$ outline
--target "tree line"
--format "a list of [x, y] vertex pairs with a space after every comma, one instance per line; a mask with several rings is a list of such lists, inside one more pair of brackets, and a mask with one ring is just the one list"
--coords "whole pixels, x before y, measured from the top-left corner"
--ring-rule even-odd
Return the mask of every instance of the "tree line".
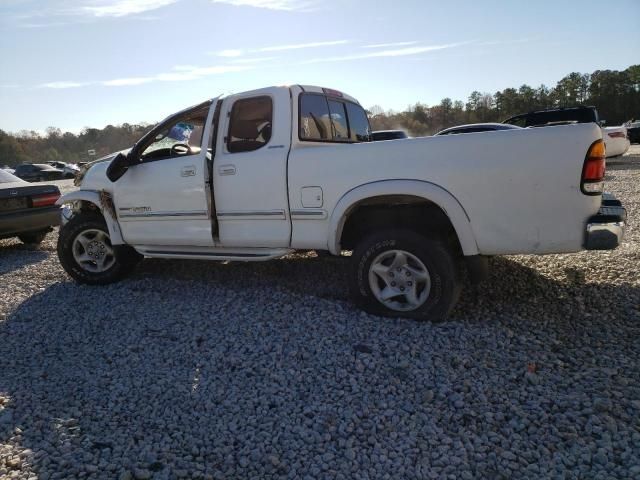
[[598, 70], [590, 74], [571, 73], [563, 78], [552, 88], [542, 85], [535, 89], [528, 85], [523, 85], [518, 88], [509, 88], [493, 93], [473, 91], [465, 102], [444, 97], [438, 105], [429, 106], [419, 102], [402, 112], [386, 111], [377, 105], [368, 109], [373, 130], [400, 129], [408, 131], [413, 136], [431, 135], [445, 128], [457, 125], [482, 122], [500, 122], [514, 115], [540, 109], [584, 105], [595, 106], [598, 110], [600, 118], [605, 120], [608, 125], [620, 125], [625, 122], [640, 117], [640, 65], [634, 65], [622, 71], [610, 70]]
[[[99, 157], [131, 146], [151, 127], [147, 124], [135, 125], [125, 123], [118, 126], [109, 125], [102, 129], [85, 127], [79, 134], [63, 132], [58, 128], [54, 127], [47, 128], [44, 135], [37, 132], [24, 130], [14, 134], [0, 130], [0, 168], [4, 165], [15, 166], [24, 163], [45, 163], [49, 161], [60, 161], [71, 163], [90, 161]], [[94, 151], [89, 156], [89, 150]]]
[[[622, 71], [608, 70], [598, 70], [590, 74], [571, 73], [563, 78], [552, 88], [541, 84], [537, 89], [524, 84], [518, 88], [509, 88], [493, 93], [473, 91], [465, 102], [445, 98], [437, 105], [429, 106], [419, 102], [402, 112], [385, 111], [379, 105], [368, 109], [373, 130], [394, 129], [404, 129], [414, 136], [431, 135], [442, 129], [456, 125], [481, 122], [499, 122], [513, 115], [543, 108], [588, 105], [596, 106], [602, 119], [606, 120], [608, 125], [619, 125], [626, 121], [640, 117], [640, 65], [634, 65]], [[57, 127], [48, 127], [43, 135], [34, 131], [11, 133], [0, 130], [0, 165], [16, 166], [22, 163], [44, 163], [48, 161], [62, 161], [74, 163], [91, 160], [110, 153], [130, 147], [150, 128], [149, 124], [134, 125], [125, 123], [117, 126], [109, 125], [102, 129], [85, 127], [79, 134], [63, 132]]]

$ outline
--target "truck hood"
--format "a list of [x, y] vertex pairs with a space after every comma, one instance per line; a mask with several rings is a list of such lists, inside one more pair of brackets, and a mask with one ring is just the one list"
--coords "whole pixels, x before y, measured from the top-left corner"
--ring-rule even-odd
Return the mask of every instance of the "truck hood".
[[[106, 176], [106, 170], [115, 157], [121, 153], [128, 154], [132, 148], [128, 148], [120, 151], [109, 154], [89, 163], [83, 165], [73, 181], [76, 186], [81, 186], [85, 189], [101, 189], [111, 183]], [[99, 188], [94, 188], [94, 185], [97, 181], [101, 184]]]

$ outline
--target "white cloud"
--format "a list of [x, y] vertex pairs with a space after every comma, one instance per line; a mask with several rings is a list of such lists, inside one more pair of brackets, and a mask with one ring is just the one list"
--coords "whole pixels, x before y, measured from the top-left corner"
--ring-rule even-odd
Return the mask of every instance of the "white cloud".
[[76, 88], [86, 86], [91, 83], [85, 82], [61, 81], [53, 82], [46, 83], [39, 85], [40, 88], [61, 89]]
[[241, 7], [252, 7], [272, 10], [293, 11], [305, 11], [311, 9], [317, 2], [313, 0], [212, 0], [213, 3], [218, 3]]
[[154, 80], [154, 77], [133, 77], [129, 78], [123, 78], [110, 80], [99, 82], [101, 85], [108, 86], [126, 86], [139, 85], [143, 84], [148, 83]]
[[404, 42], [399, 42], [387, 43], [377, 44], [365, 45], [361, 47], [363, 48], [381, 48], [392, 47], [405, 46], [414, 45], [418, 43], [420, 43], [416, 41], [408, 41]]
[[120, 17], [142, 13], [164, 7], [174, 3], [179, 0], [99, 0], [80, 7], [80, 11], [97, 17]]
[[175, 72], [158, 74], [152, 79], [160, 81], [184, 81], [193, 80], [207, 76], [244, 71], [253, 68], [249, 66], [231, 65], [225, 65], [221, 66], [201, 67], [194, 67], [182, 66], [174, 67]]
[[172, 68], [172, 69], [176, 71], [187, 71], [192, 70], [199, 67], [197, 67], [192, 65], [177, 65]]
[[329, 41], [295, 44], [285, 45], [265, 47], [259, 48], [254, 51], [265, 52], [280, 51], [300, 49], [313, 48], [340, 45], [349, 43], [349, 40], [337, 40], [335, 41]]
[[212, 53], [220, 57], [231, 58], [236, 58], [247, 54], [256, 53], [274, 52], [305, 49], [341, 45], [350, 43], [350, 40], [335, 40], [331, 41], [327, 41], [304, 43], [281, 45], [271, 46], [252, 49], [227, 49]]
[[84, 87], [92, 85], [97, 85], [111, 87], [133, 86], [146, 84], [159, 81], [166, 82], [187, 81], [194, 80], [208, 76], [229, 73], [245, 71], [255, 68], [249, 65], [225, 65], [202, 67], [187, 65], [178, 65], [174, 67], [172, 72], [165, 72], [150, 76], [138, 77], [129, 77], [98, 81], [88, 82], [83, 82], [63, 81], [40, 84], [38, 88], [63, 89]]
[[462, 45], [462, 43], [455, 43], [453, 44], [449, 44], [429, 46], [424, 46], [410, 47], [398, 49], [390, 50], [386, 50], [375, 52], [368, 54], [369, 57], [390, 57], [412, 55], [451, 48], [456, 47]]
[[265, 62], [275, 60], [279, 58], [280, 57], [260, 57], [256, 58], [238, 58], [230, 60], [231, 63], [238, 64], [252, 64]]
[[238, 57], [243, 55], [244, 54], [243, 50], [237, 49], [227, 49], [229, 50], [224, 50], [217, 52], [217, 55], [223, 57]]
[[386, 57], [394, 57], [407, 56], [453, 48], [470, 43], [468, 42], [462, 42], [458, 43], [446, 44], [440, 45], [422, 46], [410, 47], [398, 49], [393, 49], [377, 51], [369, 53], [349, 55], [344, 56], [324, 57], [312, 59], [301, 62], [301, 64], [308, 64], [346, 61], [362, 59]]

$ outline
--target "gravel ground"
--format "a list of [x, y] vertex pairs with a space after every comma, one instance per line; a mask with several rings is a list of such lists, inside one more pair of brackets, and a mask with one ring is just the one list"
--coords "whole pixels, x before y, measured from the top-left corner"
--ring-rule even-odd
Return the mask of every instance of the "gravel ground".
[[345, 279], [346, 259], [319, 259], [308, 253], [258, 265], [146, 260], [131, 278], [109, 287], [78, 286], [63, 273], [55, 254], [55, 232], [35, 251], [12, 240], [0, 241], [0, 478], [43, 479], [66, 478], [144, 479], [183, 478], [544, 478], [577, 479], [640, 478], [640, 231], [635, 220], [640, 210], [640, 147], [632, 155], [610, 162], [607, 187], [625, 202], [631, 219], [624, 244], [616, 251], [538, 257], [522, 256], [492, 259], [490, 281], [476, 288], [467, 287], [450, 321], [440, 324], [384, 319], [358, 312], [348, 300]]

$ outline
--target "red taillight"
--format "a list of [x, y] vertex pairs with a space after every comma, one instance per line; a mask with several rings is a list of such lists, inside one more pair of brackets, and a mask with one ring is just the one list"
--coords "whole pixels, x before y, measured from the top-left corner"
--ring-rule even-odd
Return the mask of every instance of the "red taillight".
[[34, 195], [32, 198], [32, 207], [36, 208], [41, 207], [54, 205], [60, 197], [60, 193], [50, 193], [52, 194]]
[[587, 153], [583, 167], [581, 183], [581, 192], [588, 195], [598, 195], [603, 192], [605, 171], [606, 167], [606, 152], [603, 140], [596, 140], [590, 147]]
[[612, 132], [607, 135], [611, 138], [626, 138], [626, 134], [623, 132]]

